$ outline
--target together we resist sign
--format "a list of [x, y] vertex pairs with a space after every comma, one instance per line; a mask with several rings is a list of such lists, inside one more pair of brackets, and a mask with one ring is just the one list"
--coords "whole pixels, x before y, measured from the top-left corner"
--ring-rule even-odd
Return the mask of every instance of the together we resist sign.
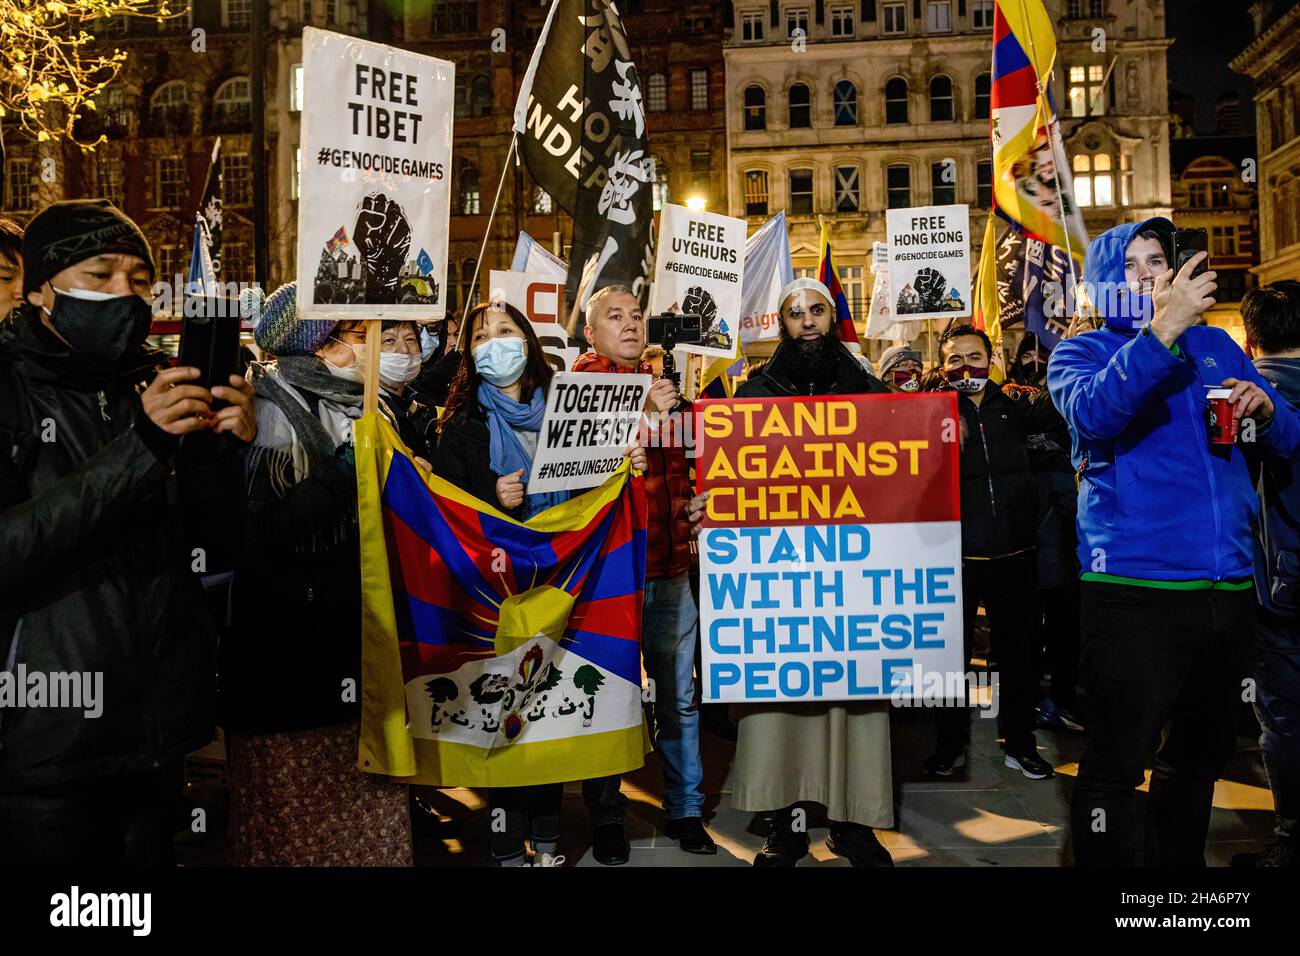
[[700, 537], [702, 681], [705, 700], [736, 702], [918, 698], [923, 690], [964, 671], [957, 410], [952, 394], [704, 400], [696, 404], [697, 488], [711, 493]]

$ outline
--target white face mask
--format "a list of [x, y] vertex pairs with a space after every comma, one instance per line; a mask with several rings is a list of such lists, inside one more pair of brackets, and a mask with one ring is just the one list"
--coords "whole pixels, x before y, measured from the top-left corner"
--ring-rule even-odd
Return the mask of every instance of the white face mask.
[[420, 355], [398, 352], [381, 352], [379, 376], [382, 385], [391, 391], [398, 391], [413, 380], [420, 372], [422, 360]]
[[322, 359], [328, 371], [336, 377], [363, 385], [365, 378], [364, 366], [365, 352], [365, 347], [339, 342], [351, 349], [354, 355], [354, 361], [352, 365], [344, 367], [336, 366], [326, 359]]

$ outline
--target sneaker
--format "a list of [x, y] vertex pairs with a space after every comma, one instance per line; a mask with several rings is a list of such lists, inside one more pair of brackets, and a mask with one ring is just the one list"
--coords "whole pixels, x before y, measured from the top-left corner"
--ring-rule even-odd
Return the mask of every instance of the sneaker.
[[562, 867], [566, 858], [562, 855], [553, 855], [548, 853], [544, 853], [534, 857], [532, 864], [524, 864], [525, 866], [540, 867]]
[[1046, 762], [1035, 752], [1016, 754], [1009, 752], [1005, 754], [1004, 763], [1008, 768], [1019, 770], [1026, 777], [1030, 779], [1045, 779], [1053, 777], [1055, 773], [1051, 765]]
[[827, 841], [827, 846], [832, 852], [849, 860], [853, 867], [893, 867], [894, 863], [888, 851], [879, 841], [872, 828], [860, 825], [835, 824], [831, 826], [831, 831]]
[[926, 759], [923, 766], [923, 770], [927, 775], [947, 777], [951, 775], [955, 769], [966, 766], [966, 754], [964, 750], [953, 756], [949, 756], [936, 752]]
[[1066, 730], [1076, 732], [1084, 732], [1085, 728], [1081, 721], [1066, 709], [1061, 707], [1047, 697], [1037, 710], [1036, 724], [1039, 729], [1054, 731]]
[[1233, 857], [1231, 863], [1232, 868], [1292, 868], [1297, 866], [1297, 858], [1294, 839], [1281, 836], [1275, 833], [1265, 841], [1261, 852], [1238, 854]]
[[754, 867], [794, 867], [809, 851], [809, 839], [806, 833], [796, 833], [782, 829], [774, 829], [768, 836], [754, 860]]
[[717, 851], [716, 844], [703, 825], [700, 817], [688, 817], [667, 821], [665, 832], [668, 837], [678, 841], [680, 848], [685, 852], [702, 855], [714, 855]]

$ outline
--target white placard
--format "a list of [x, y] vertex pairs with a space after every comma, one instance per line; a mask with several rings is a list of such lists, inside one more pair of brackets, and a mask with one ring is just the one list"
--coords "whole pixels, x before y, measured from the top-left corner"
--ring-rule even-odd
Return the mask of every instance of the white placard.
[[600, 485], [621, 465], [626, 447], [634, 440], [652, 380], [651, 376], [640, 374], [561, 372], [554, 376], [547, 396], [546, 411], [526, 489], [529, 494], [566, 490], [578, 491]]
[[548, 275], [496, 270], [489, 270], [489, 301], [501, 300], [520, 310], [531, 323], [553, 368], [557, 371], [568, 371], [583, 351], [580, 343], [568, 335], [560, 321], [560, 310], [565, 282], [564, 275], [557, 278]]
[[651, 289], [650, 308], [653, 315], [669, 311], [675, 304], [682, 314], [702, 314], [700, 345], [678, 343], [679, 350], [717, 357], [734, 357], [738, 354], [746, 232], [746, 221], [666, 203], [662, 208], [654, 281]]
[[968, 207], [964, 204], [955, 205], [891, 209], [887, 211], [890, 304], [895, 321], [966, 316], [972, 315]]
[[311, 27], [303, 29], [303, 103], [298, 231], [298, 311], [311, 318], [350, 319], [364, 318], [441, 319], [446, 311], [446, 275], [455, 67], [450, 62]]

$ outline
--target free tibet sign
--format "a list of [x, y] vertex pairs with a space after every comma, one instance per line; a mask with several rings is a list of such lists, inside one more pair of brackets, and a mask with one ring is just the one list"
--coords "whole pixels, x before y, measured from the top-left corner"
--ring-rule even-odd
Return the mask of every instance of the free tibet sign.
[[937, 394], [706, 400], [696, 403], [698, 491], [711, 493], [700, 536], [703, 691], [705, 700], [733, 702], [918, 699], [928, 682], [964, 672], [959, 479], [956, 396]]

